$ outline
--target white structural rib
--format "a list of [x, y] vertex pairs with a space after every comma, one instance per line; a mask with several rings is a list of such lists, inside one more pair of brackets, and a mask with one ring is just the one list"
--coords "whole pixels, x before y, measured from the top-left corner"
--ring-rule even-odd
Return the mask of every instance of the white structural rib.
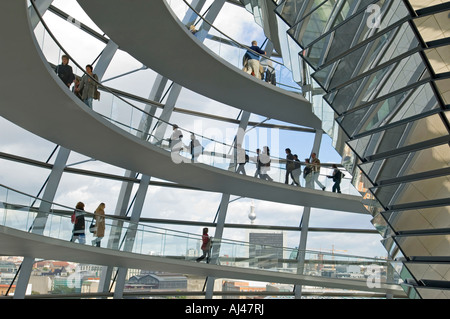
[[369, 287], [366, 281], [310, 276], [240, 267], [222, 266], [183, 260], [124, 252], [105, 248], [101, 248], [75, 243], [17, 230], [9, 227], [0, 226], [0, 250], [2, 255], [14, 256], [18, 255], [27, 257], [62, 260], [90, 264], [105, 265], [137, 269], [149, 269], [168, 272], [181, 273], [218, 278], [226, 278], [304, 285], [375, 292], [399, 295], [405, 294], [400, 286], [381, 283], [378, 287]]
[[186, 27], [179, 20], [163, 0], [154, 1], [142, 0], [127, 1], [119, 0], [78, 0], [79, 3], [95, 23], [122, 49], [156, 72], [193, 91], [222, 103], [244, 110], [271, 118], [316, 129], [321, 129], [321, 121], [313, 112], [311, 103], [305, 99], [302, 95], [289, 92], [257, 79], [247, 74], [216, 55], [190, 33]]
[[166, 180], [210, 191], [282, 203], [364, 214], [368, 213], [364, 206], [362, 197], [358, 196], [339, 194], [291, 186], [279, 183], [270, 182], [201, 164], [184, 163], [176, 164], [171, 159], [170, 153], [148, 143], [121, 129], [94, 112], [78, 99], [63, 84], [46, 61], [36, 42], [30, 26], [26, 7], [27, 1], [9, 0], [0, 2], [0, 37], [4, 44], [0, 53], [1, 82], [0, 89], [0, 115], [19, 126], [41, 137], [67, 148], [109, 164]]

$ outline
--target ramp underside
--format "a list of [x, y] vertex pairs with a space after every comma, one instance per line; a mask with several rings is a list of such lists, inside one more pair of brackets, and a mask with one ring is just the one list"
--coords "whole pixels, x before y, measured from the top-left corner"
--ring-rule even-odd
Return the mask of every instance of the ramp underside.
[[189, 89], [202, 95], [225, 104], [257, 114], [287, 122], [317, 129], [321, 129], [321, 122], [312, 111], [312, 105], [302, 95], [286, 91], [251, 76], [240, 70], [215, 54], [193, 35], [188, 30], [176, 17], [164, 1], [158, 1], [136, 0], [132, 1], [110, 0], [78, 0], [80, 5], [97, 25], [123, 50], [127, 52], [142, 63], [160, 74]]

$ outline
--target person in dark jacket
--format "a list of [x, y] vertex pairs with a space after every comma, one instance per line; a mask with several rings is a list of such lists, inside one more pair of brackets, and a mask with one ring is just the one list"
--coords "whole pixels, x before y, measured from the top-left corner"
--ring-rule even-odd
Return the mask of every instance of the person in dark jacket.
[[267, 53], [259, 47], [257, 45], [257, 41], [252, 41], [252, 45], [245, 55], [247, 59], [247, 64], [246, 71], [248, 74], [252, 74], [254, 76], [259, 79], [261, 79], [260, 66], [260, 56], [254, 52], [265, 55]]
[[58, 76], [63, 82], [67, 87], [70, 87], [72, 83], [73, 83], [75, 79], [75, 75], [73, 73], [72, 67], [68, 65], [69, 61], [69, 57], [67, 55], [63, 55], [62, 58], [62, 63], [56, 67], [55, 71]]
[[289, 174], [296, 185], [299, 185], [294, 176], [292, 172], [294, 171], [295, 167], [294, 156], [289, 148], [286, 148], [285, 151], [287, 155], [286, 156], [286, 169], [285, 184], [289, 184]]
[[256, 164], [256, 170], [254, 176], [255, 177], [260, 177], [261, 173], [261, 166], [260, 155], [260, 151], [259, 147], [256, 151], [257, 155], [254, 159], [254, 160]]
[[332, 167], [334, 170], [333, 169], [333, 174], [329, 176], [326, 177], [331, 178], [333, 179], [334, 184], [332, 187], [332, 192], [342, 193], [341, 192], [340, 184], [343, 176], [342, 172], [338, 169], [336, 164], [333, 164]]
[[73, 228], [71, 242], [75, 242], [75, 240], [78, 240], [80, 244], [85, 244], [86, 240], [85, 233], [85, 220], [84, 203], [80, 202], [78, 202], [76, 206], [75, 215], [74, 227]]
[[300, 183], [301, 167], [301, 163], [299, 159], [297, 154], [294, 154], [294, 170], [292, 171], [293, 181], [297, 186], [301, 186]]

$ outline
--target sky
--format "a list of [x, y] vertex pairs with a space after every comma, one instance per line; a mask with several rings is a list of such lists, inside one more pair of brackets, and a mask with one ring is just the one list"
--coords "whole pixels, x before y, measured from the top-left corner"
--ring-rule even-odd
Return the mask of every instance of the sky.
[[[221, 199], [221, 194], [215, 193], [150, 186], [147, 195], [141, 217], [147, 217], [194, 221], [213, 221]], [[85, 203], [87, 211], [94, 211], [100, 202], [106, 202], [106, 214], [113, 214], [116, 204], [121, 182], [65, 173], [62, 179], [54, 202], [72, 207], [81, 200]], [[256, 216], [255, 225], [299, 226], [301, 220], [303, 207], [242, 198], [229, 204], [226, 223], [251, 224], [248, 215], [252, 203], [255, 207]], [[386, 251], [380, 242], [382, 236], [345, 233], [333, 233], [309, 232], [307, 249], [345, 251], [346, 254], [372, 257], [386, 255]], [[0, 117], [0, 152], [22, 156], [45, 162], [55, 147], [54, 143], [45, 140], [26, 131]], [[88, 37], [81, 31], [58, 18], [46, 13], [44, 17], [57, 38], [81, 66], [92, 63], [104, 47], [103, 43]], [[226, 3], [224, 8], [214, 24], [218, 28], [234, 39], [245, 44], [255, 39], [261, 44], [265, 38], [261, 29], [254, 21], [252, 15], [243, 9]], [[33, 195], [39, 191], [48, 175], [48, 170], [11, 161], [0, 159], [0, 183]], [[370, 222], [371, 216], [324, 210], [312, 208], [310, 227], [375, 229]], [[176, 107], [228, 117], [236, 118], [239, 113], [237, 109], [209, 99], [183, 87]], [[150, 68], [105, 83], [109, 86], [147, 98], [156, 75]], [[284, 157], [284, 148], [289, 147], [302, 159], [309, 156], [314, 138], [313, 134], [290, 132], [279, 130], [279, 150], [272, 150], [272, 155]], [[118, 51], [103, 79], [108, 79], [117, 75], [140, 68], [142, 64], [123, 51]], [[69, 163], [87, 162], [75, 165], [76, 168], [105, 172], [122, 176], [125, 170], [97, 161], [92, 161], [86, 156], [71, 151]], [[54, 0], [53, 5], [68, 13], [73, 17], [102, 33], [82, 10], [74, 0]], [[320, 156], [322, 162], [341, 163], [340, 155], [331, 147], [331, 139], [325, 135], [322, 141]], [[225, 133], [226, 129], [237, 129], [234, 125], [203, 119], [201, 125], [203, 129], [200, 133], [206, 136], [216, 128]], [[170, 121], [186, 128], [195, 129], [192, 116], [175, 113]], [[246, 240], [247, 233], [239, 229], [226, 229], [223, 238], [241, 240]], [[299, 233], [286, 232], [286, 247], [298, 247]], [[194, 233], [201, 233], [201, 227], [183, 227], [182, 230]], [[41, 41], [47, 41], [45, 47], [52, 53], [51, 42], [42, 37]], [[260, 121], [265, 117], [252, 114], [251, 120]], [[172, 225], [156, 225], [173, 229], [182, 229]], [[55, 63], [60, 58], [57, 51], [53, 58]], [[262, 136], [269, 132], [261, 130], [257, 132]], [[171, 0], [173, 6], [180, 0]]]

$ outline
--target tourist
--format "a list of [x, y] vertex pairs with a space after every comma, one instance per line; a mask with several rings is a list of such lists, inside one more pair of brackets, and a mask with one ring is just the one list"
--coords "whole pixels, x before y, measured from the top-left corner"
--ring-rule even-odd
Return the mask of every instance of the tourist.
[[311, 159], [311, 163], [313, 166], [312, 177], [314, 182], [317, 183], [322, 190], [325, 190], [325, 186], [318, 180], [320, 173], [320, 161], [317, 157], [316, 153], [312, 153], [311, 155], [312, 161]]
[[69, 57], [67, 55], [63, 55], [62, 58], [62, 63], [56, 67], [55, 71], [58, 76], [68, 88], [69, 87], [71, 86], [75, 79], [75, 75], [73, 73], [72, 67], [68, 65], [69, 61]]
[[260, 60], [260, 56], [256, 53], [262, 54], [266, 54], [266, 52], [259, 47], [258, 48], [257, 41], [253, 40], [255, 41], [252, 41], [252, 45], [249, 50], [248, 49], [246, 53], [247, 61], [246, 72], [254, 76], [259, 79], [261, 79]]
[[270, 158], [270, 149], [266, 146], [264, 146], [260, 157], [261, 163], [260, 175], [261, 179], [270, 180], [268, 181], [273, 181], [273, 179], [268, 175], [268, 171], [270, 170], [271, 159]]
[[210, 259], [211, 241], [211, 237], [209, 237], [208, 232], [208, 228], [203, 228], [202, 241], [201, 249], [203, 253], [200, 257], [195, 260], [198, 262], [199, 262], [205, 258], [206, 257], [207, 258], [206, 262], [209, 263]]
[[101, 241], [104, 236], [105, 228], [105, 213], [104, 208], [105, 210], [105, 204], [101, 203], [95, 211], [94, 213], [95, 223], [95, 228], [94, 235], [97, 239], [93, 240], [93, 246], [95, 243], [95, 246], [100, 247], [100, 245]]
[[295, 169], [294, 156], [289, 148], [287, 148], [285, 149], [286, 155], [286, 169], [285, 180], [285, 184], [289, 184], [289, 174], [293, 180], [296, 184], [298, 184], [295, 180], [294, 176], [292, 174], [293, 170]]
[[310, 162], [310, 160], [311, 159], [307, 158], [305, 160], [305, 166], [303, 172], [303, 177], [305, 180], [305, 187], [313, 189], [314, 188], [313, 184], [313, 180], [312, 173], [313, 168]]
[[78, 87], [75, 92], [79, 92], [81, 93], [81, 97], [83, 101], [86, 105], [92, 109], [93, 105], [92, 105], [98, 86], [98, 79], [97, 75], [92, 73], [93, 69], [92, 65], [87, 65], [86, 68], [86, 74], [82, 77]]
[[85, 220], [84, 203], [80, 202], [78, 202], [72, 218], [72, 222], [74, 225], [72, 232], [72, 235], [71, 242], [76, 242], [74, 241], [78, 240], [80, 244], [85, 244], [86, 241], [85, 236]]
[[247, 154], [245, 153], [245, 149], [242, 148], [241, 144], [237, 144], [236, 148], [235, 149], [235, 162], [238, 165], [236, 171], [238, 174], [241, 173], [246, 176], [245, 165], [247, 161]]
[[338, 169], [336, 164], [333, 164], [332, 166], [333, 170], [333, 174], [330, 176], [326, 176], [332, 179], [334, 183], [332, 187], [332, 192], [342, 193], [341, 192], [340, 184], [343, 177], [343, 173]]

